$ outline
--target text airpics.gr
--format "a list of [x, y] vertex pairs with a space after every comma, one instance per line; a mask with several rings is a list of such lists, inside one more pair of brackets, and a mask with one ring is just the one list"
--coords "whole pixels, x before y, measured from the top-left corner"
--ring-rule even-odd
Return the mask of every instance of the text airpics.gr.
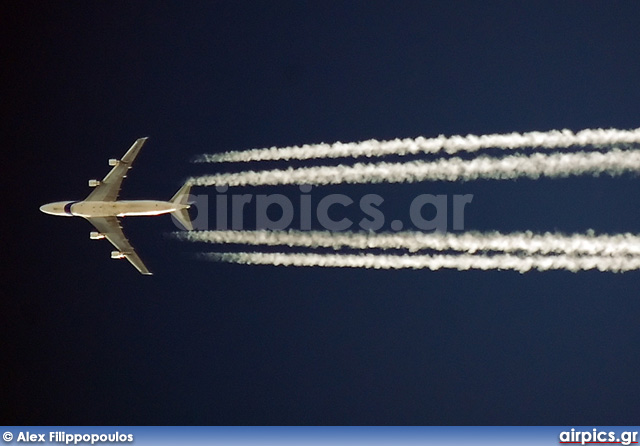
[[559, 444], [582, 444], [582, 445], [590, 443], [610, 444], [617, 444], [628, 445], [638, 443], [637, 437], [639, 432], [635, 431], [627, 431], [621, 432], [619, 436], [613, 431], [606, 431], [595, 428], [589, 431], [580, 431], [573, 428], [569, 431], [561, 432], [559, 436]]
[[[379, 194], [367, 194], [356, 200], [344, 194], [328, 194], [319, 199], [312, 199], [310, 185], [300, 185], [300, 197], [294, 200], [282, 194], [229, 194], [227, 186], [216, 186], [215, 207], [215, 225], [210, 225], [209, 216], [209, 195], [189, 195], [191, 206], [197, 210], [197, 216], [191, 220], [195, 230], [228, 230], [245, 230], [245, 214], [255, 214], [255, 228], [261, 230], [284, 230], [296, 227], [302, 230], [310, 230], [314, 219], [324, 229], [330, 231], [344, 231], [353, 227], [354, 221], [340, 213], [359, 211], [362, 215], [357, 224], [364, 231], [379, 231], [385, 224], [385, 216], [380, 207], [385, 200]], [[465, 206], [473, 201], [473, 194], [436, 195], [430, 194], [422, 194], [415, 197], [409, 205], [409, 217], [411, 225], [422, 231], [434, 231], [445, 232], [450, 229], [457, 231], [464, 231]], [[389, 224], [392, 231], [401, 231], [405, 225], [402, 220], [394, 220]], [[448, 227], [448, 213], [451, 206], [452, 212], [452, 227]]]

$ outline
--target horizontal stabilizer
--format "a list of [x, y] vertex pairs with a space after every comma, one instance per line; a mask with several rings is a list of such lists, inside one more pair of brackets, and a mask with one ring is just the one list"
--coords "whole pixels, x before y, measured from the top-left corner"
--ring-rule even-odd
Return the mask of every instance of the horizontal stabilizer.
[[193, 226], [189, 215], [187, 210], [189, 205], [188, 201], [190, 194], [191, 184], [184, 184], [178, 191], [171, 199], [170, 201], [175, 204], [186, 206], [186, 208], [176, 209], [172, 214], [179, 223], [187, 230], [193, 230]]
[[192, 185], [187, 183], [182, 186], [171, 199], [170, 201], [173, 203], [187, 205], [190, 192], [190, 190]]
[[189, 215], [187, 209], [181, 209], [174, 211], [172, 214], [186, 230], [192, 231], [193, 230], [193, 226]]

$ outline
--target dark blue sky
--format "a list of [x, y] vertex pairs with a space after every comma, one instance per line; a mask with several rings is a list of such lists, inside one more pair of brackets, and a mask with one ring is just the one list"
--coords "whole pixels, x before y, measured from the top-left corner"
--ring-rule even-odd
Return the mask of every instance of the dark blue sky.
[[[638, 274], [535, 272], [378, 271], [237, 266], [193, 261], [187, 253], [197, 249], [162, 237], [174, 228], [169, 217], [124, 220], [125, 232], [156, 276], [143, 277], [127, 264], [109, 260], [109, 243], [89, 241], [90, 225], [81, 219], [56, 218], [39, 213], [38, 206], [51, 201], [82, 198], [89, 193], [86, 181], [107, 174], [107, 159], [120, 156], [138, 136], [151, 136], [123, 187], [122, 198], [169, 199], [187, 175], [235, 168], [189, 164], [194, 154], [279, 145], [403, 137], [598, 127], [637, 128], [640, 109], [640, 7], [636, 1], [319, 2], [220, 2], [102, 2], [16, 2], [2, 7], [4, 144], [5, 246], [3, 309], [4, 423], [13, 424], [634, 424], [640, 407]], [[316, 198], [336, 191], [358, 197], [371, 192], [380, 193], [397, 216], [417, 194], [475, 194], [465, 218], [466, 230], [638, 232], [638, 177], [630, 175], [618, 178], [361, 186], [316, 188]], [[243, 188], [244, 193], [296, 192], [286, 188]]]

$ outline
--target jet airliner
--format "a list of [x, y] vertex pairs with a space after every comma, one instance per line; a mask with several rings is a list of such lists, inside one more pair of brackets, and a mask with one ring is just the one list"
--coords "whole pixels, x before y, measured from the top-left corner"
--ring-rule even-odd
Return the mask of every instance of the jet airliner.
[[85, 218], [96, 228], [98, 232], [90, 232], [90, 239], [100, 239], [105, 238], [111, 242], [117, 250], [111, 252], [111, 257], [115, 259], [125, 258], [141, 273], [145, 275], [153, 274], [146, 267], [122, 232], [118, 217], [137, 216], [153, 216], [170, 213], [188, 230], [194, 229], [187, 211], [190, 205], [187, 201], [191, 185], [185, 183], [169, 201], [139, 200], [117, 200], [122, 182], [141, 148], [146, 141], [146, 137], [137, 140], [120, 160], [110, 158], [109, 163], [113, 168], [102, 181], [89, 180], [89, 186], [96, 188], [82, 201], [65, 201], [49, 203], [40, 207], [41, 211], [48, 214], [60, 216], [77, 216]]

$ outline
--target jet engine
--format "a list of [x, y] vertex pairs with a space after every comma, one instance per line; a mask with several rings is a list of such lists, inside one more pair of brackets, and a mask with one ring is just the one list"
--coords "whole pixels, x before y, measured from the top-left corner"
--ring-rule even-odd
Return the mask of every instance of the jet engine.
[[112, 251], [111, 254], [111, 258], [114, 259], [121, 259], [125, 258], [125, 254], [120, 251]]
[[120, 160], [116, 159], [109, 159], [108, 164], [111, 166], [115, 166], [119, 164], [120, 162]]
[[88, 181], [88, 182], [89, 187], [96, 187], [100, 185], [101, 183], [101, 181], [94, 179], [92, 179]]
[[92, 231], [91, 233], [90, 231], [90, 239], [95, 240], [104, 239], [105, 237], [105, 235], [101, 233]]

